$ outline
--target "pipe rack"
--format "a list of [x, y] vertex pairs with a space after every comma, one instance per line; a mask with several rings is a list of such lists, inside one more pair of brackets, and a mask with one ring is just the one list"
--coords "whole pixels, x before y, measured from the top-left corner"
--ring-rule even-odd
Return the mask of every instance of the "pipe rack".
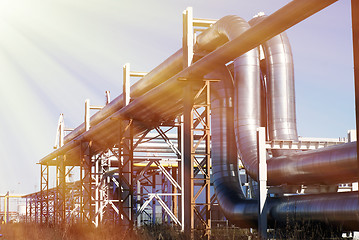
[[[127, 224], [133, 225], [135, 220], [133, 196], [136, 186], [140, 195], [141, 189], [138, 174], [145, 174], [154, 162], [168, 178], [173, 186], [167, 188], [170, 192], [167, 198], [178, 212], [170, 216], [174, 222], [181, 222], [182, 228], [188, 233], [195, 226], [193, 218], [195, 211], [201, 212], [205, 208], [196, 208], [193, 196], [194, 184], [182, 179], [193, 179], [201, 170], [205, 184], [200, 188], [209, 187], [206, 196], [207, 215], [203, 219], [206, 237], [209, 237], [210, 225], [208, 218], [210, 209], [209, 180], [209, 146], [212, 150], [212, 177], [218, 203], [227, 219], [242, 226], [252, 226], [257, 224], [258, 212], [258, 200], [246, 198], [238, 177], [238, 151], [247, 173], [253, 180], [258, 180], [258, 147], [256, 129], [267, 125], [269, 141], [263, 144], [266, 148], [268, 185], [281, 188], [285, 185], [328, 185], [358, 181], [357, 142], [345, 143], [334, 146], [330, 143], [304, 143], [298, 140], [296, 125], [293, 62], [289, 41], [284, 31], [335, 2], [335, 0], [294, 0], [268, 17], [259, 16], [248, 23], [238, 16], [227, 16], [217, 21], [188, 18], [185, 26], [183, 47], [149, 73], [131, 72], [128, 64], [124, 69], [124, 92], [92, 116], [86, 115], [85, 122], [59, 141], [60, 147], [40, 160], [41, 166], [59, 165], [59, 182], [65, 183], [66, 166], [80, 167], [81, 184], [80, 214], [83, 220], [99, 224], [101, 217], [99, 209], [110, 204]], [[266, 215], [270, 224], [275, 222], [284, 223], [288, 217], [294, 221], [311, 220], [340, 225], [350, 229], [359, 229], [357, 192], [268, 198]], [[182, 138], [178, 138], [173, 142], [163, 133], [164, 143], [142, 143], [150, 131], [171, 124], [181, 129]], [[134, 154], [138, 146], [138, 152], [157, 152], [159, 159], [169, 153], [178, 164], [167, 169], [154, 157], [141, 169], [134, 162], [136, 158], [142, 160], [147, 157]], [[107, 183], [117, 184], [117, 194], [119, 205], [108, 198], [107, 193], [92, 186], [92, 179], [99, 174], [111, 178]], [[209, 109], [200, 113], [195, 121], [191, 113], [199, 106], [205, 108], [203, 104], [211, 96], [206, 106], [211, 106], [212, 129], [205, 124], [202, 130], [207, 132], [194, 137], [190, 123], [194, 125], [205, 118], [209, 123]], [[62, 194], [59, 205], [63, 210], [61, 222], [66, 220], [65, 210], [66, 188], [60, 183], [57, 188]], [[110, 159], [107, 165], [96, 165], [108, 150], [116, 160], [114, 170]], [[193, 166], [194, 148], [207, 157]], [[209, 27], [202, 29], [193, 47], [193, 26]], [[206, 96], [198, 94], [214, 78], [212, 91]], [[143, 77], [130, 88], [128, 82], [130, 76]], [[48, 192], [48, 180], [42, 177], [47, 174], [46, 166], [41, 178], [46, 180], [42, 192]], [[162, 204], [161, 195], [152, 193], [146, 207], [154, 197]], [[91, 210], [91, 198], [95, 193], [96, 211]], [[263, 51], [264, 59], [259, 58], [258, 51]], [[264, 61], [266, 68], [261, 68], [260, 61]], [[96, 187], [103, 181], [97, 178]], [[207, 137], [206, 144], [200, 142]], [[313, 149], [321, 145], [326, 148]], [[91, 109], [88, 101], [86, 109]], [[145, 207], [137, 209], [144, 212]], [[63, 135], [61, 127], [59, 137]], [[212, 130], [212, 139], [208, 138]], [[184, 120], [179, 120], [184, 113]], [[189, 163], [192, 168], [185, 168]], [[94, 176], [93, 167], [97, 169]]]

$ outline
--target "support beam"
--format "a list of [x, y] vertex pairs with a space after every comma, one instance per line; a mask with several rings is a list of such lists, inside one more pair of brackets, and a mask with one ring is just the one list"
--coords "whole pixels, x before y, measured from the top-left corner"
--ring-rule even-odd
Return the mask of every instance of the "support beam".
[[267, 212], [266, 208], [267, 192], [267, 174], [266, 153], [265, 128], [260, 126], [257, 130], [257, 144], [259, 165], [258, 178], [259, 189], [258, 224], [258, 231], [260, 239], [267, 239]]
[[120, 185], [118, 195], [120, 203], [120, 211], [122, 215], [122, 224], [129, 228], [130, 232], [131, 232], [134, 222], [134, 210], [133, 195], [134, 189], [133, 158], [133, 148], [134, 144], [133, 137], [132, 120], [118, 120], [121, 121], [119, 130], [118, 153], [119, 181]]
[[[193, 190], [192, 183], [191, 179], [193, 178], [193, 165], [191, 159], [191, 154], [192, 146], [191, 142], [192, 112], [193, 101], [192, 96], [192, 88], [191, 83], [192, 82], [188, 81], [184, 89], [183, 96], [183, 118], [182, 139], [183, 143], [182, 147], [181, 166], [181, 175], [183, 183], [182, 188], [182, 229], [187, 236], [192, 238], [191, 233], [192, 226], [194, 225], [194, 221], [192, 213], [192, 202]], [[193, 57], [193, 12], [191, 7], [188, 7], [183, 13], [183, 38], [182, 42], [183, 48], [183, 68], [186, 68], [191, 65]]]
[[40, 195], [41, 207], [40, 212], [41, 210], [40, 217], [40, 222], [43, 223], [48, 224], [49, 222], [49, 196], [48, 192], [49, 186], [49, 167], [46, 163], [46, 165], [41, 164], [41, 186]]
[[[359, 1], [357, 0], [351, 0], [352, 18], [352, 24], [353, 46], [354, 68], [354, 75], [355, 95], [355, 99], [356, 121], [356, 135], [359, 136]], [[357, 141], [357, 159], [359, 165], [359, 141]], [[359, 174], [358, 172], [358, 176], [359, 178]]]
[[[205, 99], [204, 103], [200, 104], [195, 104], [192, 109], [192, 114], [191, 118], [192, 122], [191, 131], [191, 155], [192, 173], [193, 175], [191, 184], [193, 189], [192, 202], [192, 214], [195, 219], [192, 229], [201, 230], [201, 239], [210, 239], [211, 227], [211, 220], [210, 213], [211, 207], [210, 184], [210, 169], [211, 165], [210, 160], [210, 154], [211, 150], [210, 145], [210, 100], [211, 102], [210, 93], [210, 79], [209, 81], [205, 81], [203, 87], [196, 93], [195, 100], [199, 98]], [[206, 148], [202, 149], [199, 148], [200, 144], [204, 144]], [[195, 186], [200, 188], [195, 190]]]
[[8, 218], [9, 204], [9, 200], [8, 195], [9, 197], [9, 192], [7, 192], [4, 198], [4, 220], [5, 224], [8, 223], [9, 219]]
[[191, 136], [192, 119], [191, 117], [193, 102], [191, 94], [192, 90], [191, 84], [189, 81], [184, 89], [184, 93], [183, 104], [184, 108], [183, 121], [183, 134], [182, 136], [183, 140], [181, 164], [182, 170], [181, 170], [183, 182], [182, 189], [182, 199], [183, 203], [182, 208], [183, 213], [182, 218], [182, 228], [187, 236], [188, 237], [190, 236], [192, 227], [194, 223], [192, 212], [192, 204], [193, 189], [192, 184], [193, 172], [193, 165], [191, 159], [191, 149], [192, 151]]
[[123, 93], [122, 91], [123, 98], [123, 102], [126, 107], [130, 102], [130, 63], [126, 63], [123, 67]]
[[194, 34], [193, 31], [193, 12], [192, 7], [188, 7], [183, 13], [183, 42], [182, 40], [183, 46], [183, 56], [184, 58], [183, 67], [186, 68], [191, 65], [193, 57]]
[[90, 129], [90, 101], [91, 100], [87, 99], [85, 101], [85, 114], [84, 119], [85, 127], [85, 131], [91, 130]]
[[[211, 226], [210, 213], [210, 120], [210, 81], [205, 81], [203, 87], [194, 95], [191, 79], [178, 79], [187, 81], [184, 89], [183, 98], [183, 140], [182, 159], [181, 163], [182, 167], [183, 188], [183, 211], [182, 226], [185, 233], [189, 238], [194, 239], [194, 230], [198, 228], [203, 230], [203, 237], [209, 239]], [[183, 67], [187, 68], [191, 66], [193, 58], [194, 30], [194, 24], [201, 21], [193, 20], [193, 11], [189, 6], [183, 14]], [[194, 106], [193, 94], [195, 99], [203, 95], [206, 103]], [[204, 151], [200, 151], [198, 147], [204, 141], [205, 147]], [[203, 196], [205, 202], [199, 203], [200, 196]], [[194, 135], [198, 134], [199, 138], [195, 140]], [[195, 190], [195, 186], [199, 184], [200, 188]], [[206, 214], [201, 216], [201, 212]], [[205, 26], [209, 26], [207, 22]]]
[[106, 105], [110, 103], [111, 102], [110, 91], [105, 91], [105, 95], [106, 101], [105, 103]]
[[66, 193], [66, 185], [65, 170], [66, 172], [64, 161], [64, 156], [60, 156], [62, 157], [58, 157], [58, 162], [56, 168], [57, 179], [56, 184], [56, 196], [57, 194], [55, 208], [56, 223], [60, 224], [61, 225], [65, 223], [65, 215], [66, 207], [65, 209]]
[[141, 196], [142, 198], [141, 189], [141, 183], [138, 179], [136, 182], [137, 192], [137, 227], [140, 227], [141, 226], [141, 222], [142, 214], [139, 214], [139, 212], [141, 208]]
[[58, 122], [56, 136], [54, 147], [54, 149], [56, 149], [62, 147], [64, 144], [64, 133], [65, 129], [64, 124], [64, 118], [63, 114], [60, 114], [60, 116]]
[[91, 150], [92, 142], [82, 142], [81, 150], [81, 154], [80, 177], [80, 195], [81, 199], [80, 204], [80, 214], [81, 222], [87, 224], [92, 224], [93, 211], [92, 210], [92, 179], [91, 175], [92, 169], [92, 155]]

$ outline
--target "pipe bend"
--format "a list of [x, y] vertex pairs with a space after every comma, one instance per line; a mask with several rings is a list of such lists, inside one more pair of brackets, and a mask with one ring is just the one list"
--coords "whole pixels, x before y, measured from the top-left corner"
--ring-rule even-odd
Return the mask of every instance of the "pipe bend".
[[[285, 32], [282, 32], [265, 42], [261, 45], [263, 50], [265, 65], [266, 65], [264, 74], [266, 77], [267, 105], [268, 121], [267, 128], [270, 140], [287, 140], [298, 141], [296, 118], [295, 93], [294, 74], [294, 68], [292, 52], [289, 40]], [[249, 23], [252, 26], [265, 19], [267, 16], [261, 15], [250, 20]], [[293, 152], [283, 150], [272, 150], [273, 156], [286, 155]]]

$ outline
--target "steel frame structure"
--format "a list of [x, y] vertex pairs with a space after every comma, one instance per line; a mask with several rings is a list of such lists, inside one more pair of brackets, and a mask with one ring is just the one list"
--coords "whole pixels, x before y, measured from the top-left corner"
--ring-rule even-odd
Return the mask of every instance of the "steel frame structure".
[[[132, 223], [139, 225], [146, 223], [153, 223], [160, 221], [183, 226], [181, 219], [182, 214], [181, 205], [182, 187], [180, 178], [181, 174], [180, 168], [181, 164], [181, 131], [184, 122], [177, 121], [171, 124], [163, 125], [154, 129], [155, 133], [148, 131], [137, 137], [133, 140], [133, 177], [132, 196], [127, 196], [133, 200], [132, 211]], [[50, 171], [51, 167], [59, 168], [51, 165], [41, 166], [42, 189], [37, 193], [26, 195], [26, 222], [63, 224], [60, 217], [62, 213], [66, 216], [63, 221], [67, 224], [78, 222], [93, 224], [97, 226], [102, 223], [120, 223], [124, 224], [123, 219], [129, 219], [124, 210], [120, 211], [121, 203], [112, 192], [117, 191], [121, 188], [119, 179], [118, 160], [118, 149], [115, 145], [114, 148], [92, 157], [90, 166], [87, 171], [91, 172], [91, 185], [82, 178], [76, 182], [66, 182], [65, 194], [66, 198], [64, 210], [58, 208], [59, 196], [59, 183], [53, 188], [49, 188]], [[194, 191], [192, 196], [191, 207], [194, 225], [192, 229], [202, 229], [206, 235], [205, 223], [210, 222], [206, 216], [208, 207], [214, 204], [213, 194], [209, 205], [207, 201], [203, 202], [196, 201], [199, 195], [207, 195], [208, 180], [202, 172], [206, 166], [206, 148], [204, 144], [199, 144], [199, 141], [204, 141], [208, 130], [204, 126], [198, 128], [207, 112], [200, 112], [205, 106], [201, 104], [193, 106], [198, 108], [191, 108], [191, 114], [195, 113], [192, 121], [202, 134], [192, 134], [192, 148], [200, 151], [190, 156], [193, 164], [193, 178], [191, 182]], [[305, 150], [343, 143], [344, 141], [337, 140], [329, 141], [311, 141], [304, 140], [297, 142], [284, 141], [280, 145], [278, 141], [265, 143], [265, 148], [269, 150], [274, 149], [300, 149]], [[82, 193], [90, 186], [93, 193], [91, 199], [91, 204], [84, 206], [85, 201]], [[65, 166], [66, 177], [77, 168], [84, 172], [83, 166]], [[167, 148], [162, 145], [160, 149], [148, 148], [152, 140], [156, 146], [161, 140]], [[157, 205], [163, 209], [161, 220], [155, 217]], [[92, 219], [87, 218], [84, 211], [91, 208], [93, 212]], [[208, 90], [209, 81], [205, 81], [202, 93], [206, 94]], [[156, 151], [165, 153], [164, 157], [159, 154], [152, 155]], [[167, 133], [172, 129], [176, 129], [176, 133]], [[196, 128], [191, 129], [191, 133], [197, 132]], [[195, 177], [197, 173], [202, 178]], [[199, 214], [204, 217], [196, 218]], [[197, 159], [202, 156], [202, 161]]]
[[[176, 130], [180, 129], [179, 123], [174, 123], [172, 124], [168, 124], [157, 127], [153, 130], [159, 135], [152, 140], [160, 141], [166, 144], [171, 155], [161, 156], [165, 153], [155, 155], [152, 157], [148, 157], [148, 161], [142, 166], [137, 165], [135, 168], [134, 186], [135, 194], [135, 198], [137, 201], [136, 213], [137, 219], [137, 226], [149, 220], [151, 224], [156, 222], [156, 205], [154, 201], [157, 200], [157, 203], [162, 207], [163, 211], [160, 218], [162, 222], [173, 223], [181, 225], [181, 223], [178, 219], [180, 206], [178, 204], [182, 189], [178, 179], [178, 166], [181, 153], [178, 149], [178, 139], [172, 139], [165, 133], [171, 130]], [[140, 150], [141, 144], [140, 139], [144, 139], [147, 134], [151, 133], [146, 131], [139, 139], [136, 143]], [[145, 158], [145, 156], [141, 157], [139, 155], [135, 157]], [[163, 157], [171, 157], [171, 159], [167, 159]], [[148, 142], [145, 139], [145, 143], [150, 143], [150, 141]], [[172, 141], [175, 140], [176, 144]]]
[[[177, 139], [176, 147], [160, 126], [155, 128], [161, 137], [176, 155], [178, 159], [182, 156], [180, 148], [188, 143], [191, 147], [190, 152], [191, 181], [190, 194], [190, 207], [191, 215], [188, 221], [184, 221], [185, 215], [182, 211], [187, 207], [180, 204], [184, 199], [180, 179], [184, 177], [183, 170], [177, 167], [182, 164], [177, 160], [175, 166], [163, 167], [161, 159], [150, 160], [143, 170], [137, 167], [135, 177], [134, 172], [134, 150], [141, 142], [148, 132], [145, 133], [134, 143], [131, 125], [133, 120], [114, 119], [121, 122], [119, 130], [119, 141], [115, 146], [107, 148], [117, 158], [118, 166], [118, 180], [113, 175], [105, 178], [107, 164], [103, 164], [104, 159], [101, 155], [93, 156], [91, 151], [92, 141], [81, 141], [81, 161], [71, 166], [66, 165], [66, 155], [58, 156], [55, 163], [56, 173], [56, 187], [49, 190], [49, 164], [41, 164], [41, 192], [26, 196], [28, 200], [27, 220], [38, 222], [63, 224], [74, 221], [98, 225], [103, 220], [103, 210], [109, 203], [119, 216], [119, 221], [131, 227], [134, 222], [134, 210], [138, 209], [138, 218], [143, 213], [146, 207], [155, 198], [169, 216], [166, 221], [176, 223], [182, 226], [190, 222], [191, 231], [198, 225], [203, 225], [204, 233], [209, 236], [210, 222], [210, 206], [211, 202], [210, 193], [210, 128], [209, 124], [210, 110], [209, 81], [205, 81], [202, 89], [196, 94], [196, 98], [201, 97], [205, 99], [204, 104], [198, 104], [190, 107], [191, 128], [190, 132], [183, 134], [191, 137], [187, 140]], [[194, 32], [198, 31], [193, 26], [202, 28], [211, 25], [215, 20], [194, 19], [188, 13], [184, 24], [190, 24], [186, 34], [188, 43], [193, 41]], [[127, 63], [124, 68], [124, 99], [127, 105], [130, 101], [129, 86], [129, 77], [142, 77], [147, 73], [131, 72]], [[152, 169], [152, 180], [146, 183], [152, 185], [152, 192], [147, 190], [148, 198], [142, 206], [134, 203], [141, 202], [141, 198], [146, 187], [145, 183], [140, 181], [141, 177], [151, 179], [145, 174], [148, 169]], [[69, 188], [66, 178], [75, 167], [79, 167], [79, 188]], [[62, 113], [59, 119], [55, 148], [62, 147], [64, 143], [64, 122]], [[85, 124], [87, 132], [91, 127], [90, 122], [90, 109], [101, 109], [102, 107], [90, 106], [90, 100], [85, 101]], [[118, 191], [117, 200], [109, 199], [105, 189], [110, 182], [116, 183]], [[162, 176], [162, 193], [158, 193], [156, 187], [156, 177], [160, 172]], [[152, 202], [152, 222], [155, 222], [156, 205]], [[192, 52], [187, 56], [193, 57], [193, 43], [186, 47]], [[205, 203], [199, 203], [200, 194], [205, 194]], [[138, 202], [134, 202], [134, 192], [138, 192], [136, 196]], [[176, 127], [184, 129], [177, 121]], [[195, 216], [199, 217], [195, 225], [194, 220]], [[113, 178], [105, 183], [104, 179]], [[153, 163], [158, 170], [153, 170]], [[200, 145], [204, 145], [204, 149], [200, 149]], [[163, 213], [162, 220], [166, 218]], [[200, 188], [195, 191], [195, 186]], [[182, 216], [182, 221], [177, 220]], [[202, 132], [198, 136], [197, 132]], [[201, 96], [203, 92], [205, 96]]]
[[[204, 80], [203, 86], [195, 95], [194, 102], [197, 102], [199, 98], [203, 98], [205, 102], [198, 104], [185, 103], [184, 109], [189, 109], [189, 111], [184, 110], [184, 155], [183, 161], [184, 179], [184, 208], [188, 209], [184, 214], [184, 218], [189, 220], [184, 220], [184, 231], [191, 234], [191, 238], [195, 237], [192, 231], [200, 229], [203, 230], [203, 236], [209, 239], [211, 226], [210, 212], [211, 208], [210, 181], [210, 169], [211, 165], [210, 158], [210, 80]], [[185, 89], [187, 94], [192, 91], [190, 79], [188, 81], [189, 88]], [[199, 149], [200, 144], [204, 144], [204, 149]], [[201, 194], [204, 200], [200, 200], [199, 201]]]

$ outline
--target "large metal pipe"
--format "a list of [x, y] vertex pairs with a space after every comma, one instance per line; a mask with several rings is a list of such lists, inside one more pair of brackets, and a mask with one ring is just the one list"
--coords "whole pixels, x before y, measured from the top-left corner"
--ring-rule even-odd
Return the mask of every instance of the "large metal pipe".
[[276, 219], [280, 222], [285, 223], [289, 221], [297, 222], [301, 223], [307, 221], [314, 223], [319, 222], [339, 226], [347, 230], [359, 230], [359, 205], [358, 192], [345, 192], [343, 193], [317, 194], [315, 195], [300, 195], [289, 197], [284, 197], [280, 199], [279, 204], [278, 202], [271, 207], [271, 219]]
[[[212, 86], [211, 104], [212, 108], [212, 178], [217, 198], [219, 205], [227, 218], [242, 227], [251, 227], [256, 226], [258, 214], [258, 204], [257, 200], [251, 199], [245, 199], [238, 177], [238, 165], [233, 136], [233, 108], [231, 102], [233, 94], [232, 88], [233, 84], [232, 75], [224, 68], [217, 68], [216, 74], [209, 75], [222, 80]], [[302, 222], [306, 221], [319, 222], [338, 225], [349, 230], [355, 230], [359, 229], [359, 200], [356, 191], [351, 193], [308, 195], [301, 195], [276, 198], [269, 198], [267, 204], [269, 225], [279, 224], [288, 224], [288, 222]], [[332, 152], [339, 153], [337, 145]], [[322, 151], [312, 151], [321, 156]], [[345, 146], [353, 145], [351, 148], [355, 147], [355, 142]], [[348, 149], [343, 149], [341, 154], [345, 153]], [[313, 160], [313, 156], [307, 158]], [[326, 170], [324, 174], [329, 173]], [[313, 153], [308, 152], [309, 155]]]
[[[249, 175], [254, 176], [257, 174], [257, 153], [256, 130], [260, 125], [261, 116], [260, 107], [260, 85], [261, 87], [260, 77], [259, 60], [257, 48], [255, 48], [238, 57], [234, 61], [234, 88], [235, 90], [233, 96], [229, 96], [234, 99], [234, 126], [236, 134], [236, 142], [244, 163], [246, 170]], [[230, 40], [234, 39], [250, 28], [250, 25], [243, 19], [237, 16], [226, 16], [220, 20], [210, 28], [209, 28], [201, 39], [200, 35], [197, 40], [203, 46], [208, 46], [207, 50], [210, 51], [216, 47], [212, 43], [211, 39], [215, 39], [219, 42], [223, 42], [226, 39]], [[226, 96], [222, 96], [226, 100]]]
[[[258, 203], [254, 200], [245, 200], [238, 180], [236, 159], [231, 146], [233, 133], [231, 133], [233, 126], [230, 120], [233, 113], [226, 103], [232, 97], [230, 88], [232, 83], [229, 74], [221, 76], [222, 81], [213, 88], [217, 90], [212, 99], [212, 147], [213, 171], [212, 175], [218, 201], [227, 218], [243, 226], [249, 226], [255, 223], [257, 218], [257, 209]], [[238, 146], [242, 155], [247, 171], [256, 177], [257, 173], [257, 151], [255, 130], [260, 124], [260, 108], [258, 58], [255, 53], [248, 53], [234, 60], [235, 87], [235, 103], [237, 110], [235, 114], [235, 126]], [[287, 198], [272, 199], [268, 200], [269, 220], [283, 223], [287, 221], [289, 216], [290, 221], [319, 221], [334, 224], [339, 224], [351, 229], [358, 229], [358, 211], [359, 213], [358, 199], [355, 193], [343, 195], [330, 195], [296, 196]], [[272, 181], [277, 180], [277, 184], [288, 183], [287, 176], [293, 176], [293, 184], [308, 182], [308, 174], [310, 179], [317, 176], [320, 171], [328, 172], [324, 166], [331, 165], [331, 170], [339, 163], [340, 167], [346, 174], [334, 171], [336, 181], [344, 180], [351, 171], [351, 179], [356, 176], [356, 170], [352, 171], [351, 166], [355, 165], [356, 161], [355, 143], [319, 150], [300, 153], [287, 157], [278, 157], [269, 160], [268, 175]], [[271, 110], [273, 127], [271, 127], [275, 139], [297, 140], [295, 115], [293, 70], [288, 74], [288, 68], [292, 70], [292, 60], [278, 65], [279, 69], [271, 70], [267, 73], [269, 84], [272, 84], [269, 95], [272, 106]], [[285, 58], [288, 51], [279, 51], [278, 56], [272, 51], [275, 44], [279, 44], [283, 47], [289, 46], [287, 40], [283, 42], [283, 35], [273, 38], [272, 42], [266, 43], [267, 57], [271, 58], [267, 66], [272, 67], [278, 63], [278, 59]], [[221, 28], [217, 30], [215, 25], [211, 30], [219, 40], [221, 35], [232, 36], [227, 32], [230, 28]], [[234, 24], [239, 28], [234, 34], [246, 28], [246, 24]], [[332, 176], [319, 176], [314, 182], [318, 183], [326, 177], [333, 180]], [[339, 200], [346, 196], [346, 206]], [[274, 107], [279, 107], [280, 111], [274, 112]], [[279, 94], [279, 102], [274, 100]], [[239, 17], [236, 21], [244, 22]], [[276, 125], [276, 117], [280, 119]], [[283, 85], [289, 88], [283, 90]], [[280, 109], [283, 105], [287, 109]], [[274, 170], [277, 163], [278, 170]], [[293, 164], [300, 165], [293, 168]]]
[[234, 86], [232, 76], [225, 67], [219, 67], [215, 73], [209, 75], [222, 81], [212, 84], [211, 99], [212, 145], [212, 174], [211, 176], [219, 205], [226, 217], [232, 221], [242, 226], [254, 226], [256, 221], [257, 214], [257, 202], [254, 200], [245, 200], [245, 196], [239, 182], [237, 148], [235, 141], [233, 119], [234, 115], [233, 104], [233, 90]]
[[[266, 88], [268, 122], [267, 127], [270, 140], [287, 140], [298, 141], [296, 121], [294, 81], [294, 73], [293, 60], [291, 48], [288, 38], [285, 32], [282, 33], [272, 38], [261, 45], [262, 47], [265, 59], [265, 71], [263, 74], [266, 78]], [[265, 15], [260, 14], [248, 22], [251, 26], [265, 19]], [[273, 156], [278, 156], [288, 154], [288, 151], [284, 150], [272, 150]]]
[[[182, 70], [183, 56], [182, 49], [180, 49], [151, 71], [138, 81], [131, 86], [131, 98], [135, 98], [143, 94], [162, 83], [174, 75]], [[122, 93], [113, 100], [100, 111], [96, 112], [90, 119], [90, 125], [93, 126], [99, 123], [113, 114], [124, 106]], [[66, 135], [64, 139], [65, 143], [69, 142], [80, 135], [85, 132], [85, 124], [83, 123], [67, 135]]]
[[267, 161], [269, 184], [273, 185], [288, 184], [296, 185], [297, 184], [330, 184], [350, 182], [355, 181], [357, 177], [358, 166], [357, 159], [356, 142], [352, 142], [334, 146], [302, 152], [300, 152], [285, 156], [273, 157]]
[[[268, 174], [269, 184], [273, 185], [288, 184], [300, 184], [304, 183], [309, 184], [316, 183], [329, 184], [350, 181], [357, 178], [355, 173], [357, 168], [356, 157], [356, 151], [353, 143], [329, 148], [301, 153], [296, 153], [283, 150], [274, 150], [272, 151], [275, 158], [268, 160]], [[270, 140], [287, 140], [298, 141], [295, 112], [295, 102], [294, 77], [292, 53], [288, 39], [284, 32], [262, 44], [265, 56], [266, 64], [267, 95], [268, 117], [268, 129]], [[252, 108], [261, 109], [258, 100], [258, 86], [243, 88], [243, 83], [241, 83], [237, 92], [239, 96], [246, 95], [243, 99], [236, 103], [238, 109], [236, 117], [242, 117], [248, 123], [244, 126], [236, 126], [238, 138], [237, 143], [239, 149], [243, 154], [243, 159], [246, 169], [255, 180], [257, 176], [257, 163], [256, 128], [259, 124], [260, 117], [258, 116], [258, 112], [251, 111]], [[253, 74], [252, 70], [246, 72], [246, 66], [240, 66], [240, 69], [235, 69], [235, 73], [240, 73], [237, 77], [238, 81], [254, 81], [247, 77], [243, 77], [244, 74]], [[253, 25], [265, 19], [263, 15], [249, 21]], [[249, 95], [256, 96], [256, 105], [253, 106], [254, 101], [248, 101]], [[275, 157], [285, 154], [289, 155], [285, 157]], [[247, 93], [249, 89], [252, 93]], [[245, 135], [244, 139], [240, 137]]]

